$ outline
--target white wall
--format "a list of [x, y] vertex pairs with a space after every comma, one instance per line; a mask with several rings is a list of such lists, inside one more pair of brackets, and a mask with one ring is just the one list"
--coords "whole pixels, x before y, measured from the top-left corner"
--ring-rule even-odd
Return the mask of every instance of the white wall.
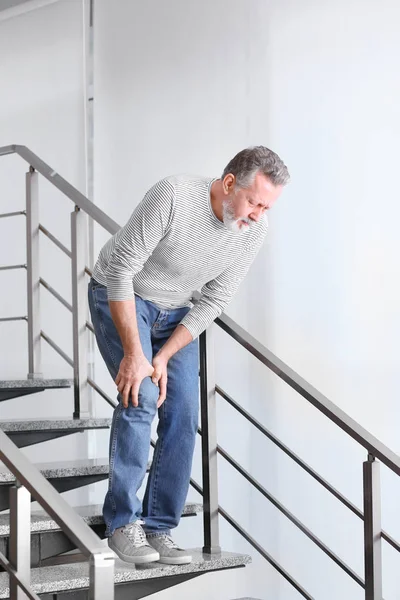
[[[399, 285], [397, 261], [399, 246], [397, 227], [399, 212], [394, 175], [398, 160], [399, 106], [398, 35], [399, 5], [395, 0], [330, 2], [283, 0], [275, 1], [185, 3], [174, 0], [167, 3], [97, 2], [95, 6], [95, 200], [103, 209], [123, 224], [147, 188], [157, 179], [170, 173], [188, 171], [218, 176], [233, 153], [250, 144], [264, 143], [280, 153], [290, 167], [293, 181], [271, 215], [271, 231], [268, 240], [228, 313], [342, 408], [398, 452], [398, 393]], [[277, 435], [361, 507], [361, 472], [365, 453], [303, 401], [220, 333], [218, 343], [218, 380]], [[360, 574], [363, 570], [361, 524], [255, 432], [245, 427], [221, 401], [218, 425], [222, 444], [246, 465], [282, 501]], [[362, 592], [274, 510], [246, 487], [221, 462], [221, 501], [315, 598], [357, 600]], [[191, 599], [202, 597], [224, 599], [250, 594], [265, 599], [290, 600], [299, 596], [267, 564], [255, 559], [255, 565], [240, 572], [210, 575], [189, 585]], [[383, 472], [383, 524], [399, 538], [400, 532], [395, 510], [400, 495], [397, 481]], [[398, 598], [392, 552], [385, 550], [385, 597]], [[176, 535], [199, 546], [201, 542], [200, 527], [185, 522]], [[222, 524], [223, 548], [249, 551], [248, 547]], [[159, 599], [187, 597], [188, 586], [161, 593]], [[106, 238], [98, 233], [97, 250]]]
[[[13, 17], [14, 11], [1, 13], [0, 28], [0, 78], [1, 84], [0, 107], [0, 146], [11, 144], [25, 144], [80, 190], [85, 191], [85, 174], [83, 46], [82, 0], [61, 0], [34, 10], [29, 2], [25, 8], [30, 11]], [[46, 416], [72, 416], [73, 396], [71, 390], [50, 392], [0, 404], [1, 418], [32, 418]], [[0, 379], [26, 378], [27, 373], [27, 328], [24, 322], [1, 323]], [[40, 222], [70, 248], [70, 215], [74, 206], [45, 180], [40, 178]], [[15, 155], [0, 158], [1, 213], [25, 209], [25, 175], [28, 165]], [[41, 242], [41, 276], [67, 299], [71, 300], [69, 259], [42, 235]], [[71, 357], [72, 353], [71, 328], [71, 314], [43, 289], [42, 296], [42, 327]], [[26, 263], [25, 232], [25, 217], [0, 220], [0, 240], [1, 264]], [[26, 315], [26, 271], [1, 272], [0, 316]], [[28, 450], [31, 460], [40, 462], [80, 457], [86, 450], [85, 436], [53, 441]], [[72, 377], [72, 369], [43, 341], [43, 371], [46, 377]]]
[[[395, 26], [400, 14], [398, 3], [387, 1], [378, 5], [354, 0], [350, 2], [318, 3], [275, 2], [270, 13], [267, 34], [270, 48], [268, 74], [270, 92], [267, 99], [270, 118], [269, 144], [287, 147], [285, 157], [292, 170], [293, 183], [271, 216], [270, 252], [266, 248], [258, 262], [251, 290], [255, 292], [257, 276], [268, 293], [268, 301], [249, 325], [250, 330], [285, 361], [395, 451], [399, 451], [398, 430], [398, 338], [400, 333], [398, 260], [400, 245], [396, 227], [400, 214], [394, 180], [398, 156], [400, 79], [397, 67], [400, 45]], [[278, 383], [265, 381], [271, 415], [268, 425], [305, 459], [361, 507], [361, 463], [367, 455], [325, 421], [301, 399]], [[295, 467], [289, 468], [283, 460], [279, 464], [279, 478], [271, 482], [273, 491], [324, 540], [358, 572], [363, 572], [361, 523], [351, 516], [339, 522], [344, 511]], [[326, 577], [325, 560], [297, 553], [297, 535], [291, 539], [291, 528], [281, 524], [281, 559], [316, 597], [337, 598], [337, 588], [322, 593], [325, 580], [312, 582], [310, 564]], [[398, 537], [399, 527], [396, 512], [400, 493], [398, 482], [383, 469], [383, 525]], [[394, 554], [385, 547], [384, 596], [399, 598], [392, 561]], [[344, 578], [335, 566], [331, 571], [346, 598], [361, 598], [361, 591], [351, 585], [344, 587]], [[263, 259], [269, 260], [270, 271], [263, 270]], [[265, 414], [262, 404], [254, 404], [260, 415]], [[264, 380], [257, 379], [256, 389], [261, 391]]]

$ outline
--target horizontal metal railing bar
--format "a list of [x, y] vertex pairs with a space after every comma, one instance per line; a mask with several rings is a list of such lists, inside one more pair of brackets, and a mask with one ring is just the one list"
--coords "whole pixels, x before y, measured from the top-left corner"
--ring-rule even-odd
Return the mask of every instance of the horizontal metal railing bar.
[[26, 211], [24, 210], [20, 211], [7, 213], [4, 213], [0, 214], [0, 218], [5, 218], [17, 216], [24, 215], [26, 215]]
[[[243, 528], [219, 505], [218, 511], [239, 534], [258, 552], [298, 591], [301, 595], [309, 600], [314, 600], [314, 598], [308, 594], [304, 588], [286, 572], [258, 542]], [[190, 483], [195, 490], [201, 495], [203, 495], [203, 490], [199, 484], [191, 478]]]
[[72, 368], [73, 366], [73, 361], [56, 343], [47, 335], [42, 331], [41, 332], [41, 337], [59, 354]]
[[[70, 258], [72, 258], [72, 252], [65, 246], [52, 234], [42, 225], [39, 225], [39, 230], [45, 235], [64, 253]], [[86, 265], [85, 269], [85, 273], [90, 276], [92, 276], [92, 270], [88, 267]]]
[[94, 328], [92, 324], [93, 323], [91, 323], [87, 321], [86, 324], [87, 329], [89, 329], [93, 334], [94, 332]]
[[[363, 512], [330, 484], [277, 438], [233, 399], [230, 395], [225, 392], [218, 384], [216, 388], [217, 393], [222, 397], [234, 408], [287, 455], [326, 489], [344, 505], [363, 521], [364, 519]], [[382, 529], [382, 538], [400, 553], [400, 544]]]
[[274, 560], [272, 556], [249, 534], [221, 507], [219, 507], [219, 512], [224, 519], [266, 560], [270, 563], [273, 568], [291, 584], [302, 596], [308, 600], [315, 600], [312, 596], [308, 594], [306, 590], [278, 563]]
[[11, 582], [11, 578], [15, 579], [19, 586], [31, 600], [40, 600], [39, 596], [30, 590], [28, 585], [15, 569], [12, 566], [8, 559], [0, 552], [0, 565], [8, 572]]
[[46, 229], [43, 225], [39, 224], [39, 230], [51, 240], [58, 248], [70, 258], [72, 258], [72, 252], [65, 246], [52, 234]]
[[396, 550], [399, 552], [400, 552], [400, 545], [397, 541], [384, 531], [382, 531], [382, 539], [383, 539], [388, 543]]
[[273, 496], [253, 477], [238, 463], [233, 458], [230, 454], [219, 445], [217, 445], [217, 452], [237, 471], [256, 489], [299, 529], [348, 575], [362, 587], [365, 588], [365, 584], [362, 578], [354, 571], [349, 567], [314, 534]]
[[[41, 336], [69, 365], [73, 367], [73, 361], [53, 340], [42, 331], [41, 332]], [[95, 381], [88, 377], [87, 381], [90, 386], [105, 400], [108, 404], [114, 408], [117, 406], [117, 403], [112, 400], [96, 383]]]
[[39, 279], [41, 285], [47, 289], [58, 301], [62, 304], [72, 313], [72, 305], [67, 302], [59, 293], [42, 278]]
[[229, 335], [259, 360], [308, 401], [323, 414], [355, 440], [377, 459], [398, 475], [400, 475], [400, 457], [371, 434], [293, 370], [270, 351], [253, 336], [226, 315], [222, 315], [214, 321]]
[[0, 322], [15, 321], [17, 321], [22, 320], [27, 321], [27, 316], [20, 316], [18, 317], [6, 317], [0, 318]]
[[88, 380], [88, 383], [108, 404], [114, 408], [119, 404], [113, 400], [90, 378], [88, 377], [87, 382]]
[[223, 398], [244, 417], [271, 441], [305, 471], [334, 496], [344, 505], [361, 519], [363, 519], [363, 514], [361, 510], [351, 502], [313, 469], [299, 457], [268, 430], [264, 426], [242, 407], [228, 394], [219, 386], [216, 386], [217, 393]]
[[16, 264], [18, 265], [14, 265], [0, 266], [0, 271], [12, 270], [17, 269], [26, 269], [28, 265], [24, 264]]
[[0, 155], [7, 154], [16, 153], [22, 158], [39, 173], [49, 181], [75, 204], [84, 211], [111, 234], [116, 233], [121, 227], [98, 207], [89, 200], [80, 192], [62, 177], [53, 169], [25, 146], [21, 145], [9, 145], [11, 146], [0, 147]]
[[12, 472], [18, 481], [30, 492], [33, 497], [57, 523], [70, 539], [87, 557], [93, 555], [101, 555], [113, 561], [113, 553], [102, 545], [101, 541], [98, 537], [73, 509], [11, 440], [4, 432], [0, 430], [0, 458], [8, 469]]

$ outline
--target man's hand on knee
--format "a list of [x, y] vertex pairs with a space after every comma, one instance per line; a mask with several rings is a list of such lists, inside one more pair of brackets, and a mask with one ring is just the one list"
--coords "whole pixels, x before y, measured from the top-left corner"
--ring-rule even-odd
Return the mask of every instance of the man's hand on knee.
[[125, 355], [120, 364], [119, 371], [115, 380], [118, 391], [122, 396], [122, 404], [126, 409], [128, 406], [130, 396], [134, 407], [138, 407], [138, 399], [139, 389], [142, 382], [146, 377], [152, 377], [154, 369], [150, 362], [147, 359], [144, 354], [137, 355]]

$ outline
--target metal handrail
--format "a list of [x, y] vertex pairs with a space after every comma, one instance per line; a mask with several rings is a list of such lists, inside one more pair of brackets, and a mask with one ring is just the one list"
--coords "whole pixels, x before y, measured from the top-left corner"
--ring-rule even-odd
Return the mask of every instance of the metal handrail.
[[216, 392], [234, 408], [242, 416], [254, 426], [267, 438], [312, 477], [335, 497], [345, 506], [363, 520], [363, 515], [361, 510], [351, 502], [327, 481], [284, 444], [247, 411], [241, 406], [228, 394], [218, 385], [216, 387]]
[[323, 542], [280, 502], [271, 494], [249, 473], [223, 448], [217, 444], [217, 450], [220, 455], [265, 498], [274, 506], [315, 544], [319, 548], [332, 560], [348, 575], [362, 587], [365, 587], [364, 582], [360, 576], [349, 567]]
[[400, 476], [400, 457], [375, 437], [299, 375], [270, 351], [260, 342], [227, 315], [222, 315], [216, 319], [216, 324], [248, 351], [302, 396], [329, 419], [367, 450], [371, 454], [378, 459], [396, 474]]
[[[0, 430], [0, 458], [8, 469], [14, 474], [19, 485], [23, 486], [57, 523], [70, 539], [90, 561], [90, 590], [94, 599], [112, 599], [114, 595], [114, 556], [111, 550], [103, 546], [99, 538], [18, 448], [4, 432]], [[16, 531], [10, 530], [10, 545], [14, 542], [11, 537], [19, 531], [30, 530], [30, 520], [29, 497], [25, 495], [23, 504], [19, 505], [16, 499], [16, 505], [10, 504], [10, 512], [16, 516]], [[21, 570], [23, 572], [30, 569], [30, 554], [29, 547], [25, 548], [19, 548], [19, 567], [15, 574], [15, 567], [11, 568], [10, 562], [0, 553], [0, 562], [9, 573], [11, 578]], [[24, 579], [25, 587], [28, 582]]]
[[16, 153], [22, 158], [36, 171], [48, 180], [75, 204], [111, 234], [115, 234], [120, 229], [119, 225], [104, 212], [87, 198], [34, 153], [25, 146], [21, 145], [10, 145], [8, 146], [0, 147], [0, 156]]
[[[267, 429], [256, 419], [241, 406], [228, 394], [221, 387], [217, 385], [216, 392], [223, 398], [238, 412], [261, 432], [266, 437], [288, 456], [306, 472], [328, 491], [353, 513], [362, 520], [364, 520], [364, 516], [361, 510], [336, 489], [283, 443]], [[382, 529], [382, 538], [400, 553], [400, 544], [386, 532]]]

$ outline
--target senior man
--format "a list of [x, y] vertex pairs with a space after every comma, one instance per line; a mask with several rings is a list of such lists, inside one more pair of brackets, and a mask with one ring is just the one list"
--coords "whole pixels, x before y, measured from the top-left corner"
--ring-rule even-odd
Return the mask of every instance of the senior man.
[[[198, 423], [199, 386], [198, 377], [199, 362], [198, 337], [224, 310], [237, 290], [261, 246], [267, 232], [267, 212], [274, 204], [289, 179], [288, 170], [277, 154], [262, 145], [241, 150], [229, 163], [220, 178], [185, 175], [170, 176], [156, 183], [137, 206], [129, 220], [102, 248], [89, 285], [89, 304], [98, 346], [118, 390], [119, 403], [114, 412], [110, 438], [110, 465], [109, 484], [103, 511], [109, 545], [122, 560], [140, 564], [157, 561], [169, 564], [184, 564], [191, 561], [190, 553], [178, 546], [171, 537], [171, 530], [178, 525], [187, 495]], [[158, 409], [158, 436], [143, 502], [139, 500], [137, 493], [145, 476], [150, 446], [151, 425]], [[193, 307], [191, 300], [194, 291], [201, 288], [201, 299]]]

